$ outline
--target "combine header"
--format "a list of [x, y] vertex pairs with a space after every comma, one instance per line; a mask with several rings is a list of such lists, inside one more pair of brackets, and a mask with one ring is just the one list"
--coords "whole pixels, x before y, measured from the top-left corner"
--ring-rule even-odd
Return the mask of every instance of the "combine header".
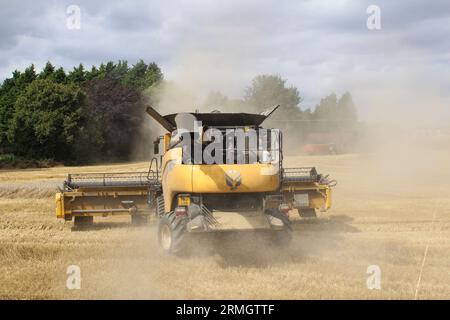
[[69, 174], [67, 179], [63, 184], [63, 188], [56, 195], [56, 213], [58, 218], [63, 218], [66, 220], [70, 220], [74, 219], [75, 226], [84, 226], [92, 224], [94, 216], [123, 215], [131, 215], [133, 224], [138, 224], [145, 223], [153, 209], [149, 204], [149, 199], [155, 198], [155, 195], [160, 191], [161, 187], [158, 175], [158, 171], [153, 171], [151, 168], [146, 172], [91, 173], [75, 174]]
[[315, 167], [283, 168], [282, 133], [277, 129], [263, 129], [261, 124], [278, 106], [260, 114], [234, 113], [182, 113], [163, 116], [149, 106], [146, 111], [169, 132], [155, 140], [154, 151], [156, 157], [152, 159], [149, 170], [145, 172], [70, 174], [56, 197], [56, 217], [74, 221], [76, 226], [93, 224], [93, 216], [103, 216], [124, 214], [131, 215], [132, 222], [136, 224], [145, 223], [150, 215], [158, 219], [158, 238], [161, 248], [168, 253], [180, 252], [186, 242], [185, 235], [189, 233], [234, 230], [250, 230], [263, 229], [272, 231], [276, 238], [290, 239], [291, 224], [299, 219], [315, 217], [317, 208], [324, 211], [331, 207], [331, 188], [336, 184], [317, 172]]

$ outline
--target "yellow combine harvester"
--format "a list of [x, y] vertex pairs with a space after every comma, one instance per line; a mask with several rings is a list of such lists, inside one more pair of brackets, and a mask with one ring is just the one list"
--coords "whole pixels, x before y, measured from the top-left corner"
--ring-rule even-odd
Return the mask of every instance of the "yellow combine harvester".
[[56, 196], [56, 211], [57, 217], [75, 221], [76, 226], [92, 224], [94, 215], [130, 214], [133, 223], [144, 223], [150, 215], [159, 218], [158, 238], [161, 248], [170, 253], [179, 252], [185, 243], [184, 237], [187, 233], [232, 230], [254, 230], [261, 229], [272, 230], [276, 236], [286, 240], [290, 239], [291, 223], [303, 217], [316, 217], [316, 209], [327, 210], [331, 205], [331, 187], [336, 183], [317, 173], [315, 167], [283, 168], [282, 135], [280, 129], [262, 129], [261, 124], [278, 106], [260, 114], [236, 113], [181, 113], [162, 116], [150, 106], [146, 112], [169, 132], [155, 140], [154, 152], [157, 156], [152, 160], [148, 172], [131, 172], [69, 175], [62, 189]]

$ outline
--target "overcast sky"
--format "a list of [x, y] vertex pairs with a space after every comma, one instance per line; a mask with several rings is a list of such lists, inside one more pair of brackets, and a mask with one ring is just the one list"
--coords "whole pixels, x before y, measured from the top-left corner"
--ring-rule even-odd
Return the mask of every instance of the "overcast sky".
[[[155, 61], [161, 66], [167, 79], [189, 84], [201, 94], [210, 90], [219, 90], [232, 97], [242, 96], [246, 87], [254, 76], [261, 73], [278, 73], [299, 89], [304, 98], [303, 107], [312, 107], [324, 96], [332, 92], [341, 94], [348, 89], [362, 108], [362, 113], [367, 114], [378, 105], [413, 104], [420, 106], [431, 103], [437, 108], [446, 109], [449, 104], [450, 72], [450, 0], [425, 1], [205, 1], [96, 1], [1, 1], [0, 22], [0, 80], [10, 76], [14, 69], [23, 69], [33, 62], [39, 70], [50, 59], [55, 65], [70, 69], [81, 62], [86, 66], [112, 60], [126, 59], [132, 64], [141, 58], [148, 62]], [[366, 23], [368, 16], [366, 9], [371, 3], [381, 8], [381, 30], [368, 30]], [[68, 29], [68, 5], [78, 5], [81, 11], [80, 29]]]

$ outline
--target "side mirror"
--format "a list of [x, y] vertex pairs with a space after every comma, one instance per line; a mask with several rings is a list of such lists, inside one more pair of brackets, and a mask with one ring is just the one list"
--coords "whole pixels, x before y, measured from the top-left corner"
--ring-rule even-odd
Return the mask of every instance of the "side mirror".
[[153, 149], [154, 156], [155, 155], [159, 155], [159, 140], [160, 142], [159, 138], [157, 139], [153, 142], [154, 151]]

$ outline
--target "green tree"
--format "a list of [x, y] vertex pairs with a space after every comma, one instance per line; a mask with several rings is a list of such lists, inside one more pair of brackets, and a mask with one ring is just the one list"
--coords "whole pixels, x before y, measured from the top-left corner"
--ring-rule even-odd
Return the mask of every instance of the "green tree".
[[114, 67], [109, 74], [109, 75], [111, 78], [120, 82], [123, 83], [129, 71], [129, 69], [128, 64], [126, 60], [119, 60], [117, 64]]
[[[142, 91], [162, 82], [164, 76], [156, 63], [145, 64], [141, 59], [131, 69], [126, 60], [120, 60], [116, 63], [110, 61], [98, 67], [94, 66], [86, 71], [82, 63], [66, 74], [62, 67], [56, 69], [49, 60], [41, 72], [37, 75], [33, 64], [22, 72], [16, 70], [10, 78], [4, 80], [0, 87], [0, 153], [13, 153], [18, 156], [30, 158], [51, 158], [56, 160], [82, 162], [109, 157], [127, 159], [132, 153], [136, 141], [147, 148], [148, 135], [142, 131], [143, 107]], [[86, 92], [90, 97], [87, 103]]]
[[253, 107], [256, 112], [260, 112], [275, 105], [280, 105], [280, 107], [265, 123], [266, 126], [278, 128], [282, 129], [286, 136], [285, 143], [289, 148], [296, 143], [303, 137], [306, 126], [300, 105], [302, 98], [297, 88], [292, 86], [288, 87], [285, 80], [279, 75], [259, 75], [253, 79], [251, 87], [247, 88], [244, 100]]
[[146, 116], [144, 110], [144, 101], [139, 90], [122, 85], [119, 81], [107, 77], [103, 79], [94, 79], [84, 84], [84, 89], [87, 94], [88, 102], [87, 116], [98, 123], [98, 127], [104, 139], [104, 144], [101, 152], [105, 159], [129, 159], [135, 148], [144, 139], [146, 148], [151, 145], [150, 137], [141, 137], [141, 130]]
[[62, 67], [60, 67], [54, 72], [53, 76], [53, 80], [58, 83], [62, 83], [60, 84], [66, 83], [67, 79], [66, 73]]
[[135, 89], [143, 90], [153, 86], [163, 80], [163, 76], [161, 71], [155, 62], [148, 65], [142, 60], [139, 60], [128, 72], [122, 83], [130, 87], [137, 88]]
[[110, 61], [105, 65], [105, 72], [106, 76], [110, 76], [114, 69], [115, 69], [115, 65], [114, 62]]
[[54, 74], [55, 70], [54, 66], [48, 61], [45, 66], [43, 70], [41, 72], [38, 77], [38, 79], [52, 79]]
[[86, 80], [91, 80], [100, 77], [101, 73], [99, 69], [97, 67], [93, 65], [90, 71], [86, 72]]
[[329, 121], [338, 119], [337, 118], [337, 97], [335, 93], [333, 93], [321, 99], [319, 103], [316, 107], [313, 113], [313, 116], [315, 120], [329, 120]]
[[163, 74], [161, 70], [157, 64], [153, 62], [148, 65], [148, 67], [145, 76], [145, 85], [143, 89], [153, 86], [163, 80]]
[[339, 130], [354, 127], [357, 121], [357, 111], [350, 93], [346, 92], [339, 98], [333, 93], [322, 99], [316, 107], [312, 114], [312, 118], [315, 122], [315, 129], [323, 132], [327, 132]]
[[72, 71], [69, 73], [67, 78], [68, 82], [71, 82], [79, 85], [86, 81], [86, 74], [87, 74], [84, 68], [83, 64], [79, 64], [79, 66], [78, 67], [74, 67], [73, 71]]
[[65, 85], [56, 83], [50, 80], [34, 80], [18, 98], [15, 104], [15, 108], [8, 134], [8, 139], [14, 144], [14, 154], [28, 158], [39, 159], [46, 159], [65, 160], [74, 158], [74, 146], [78, 143], [79, 133], [85, 126], [84, 110], [86, 103], [86, 97], [78, 85], [72, 84]]
[[349, 92], [345, 92], [341, 97], [337, 103], [337, 105], [339, 120], [350, 123], [356, 123], [357, 121], [357, 111], [352, 98], [351, 94]]
[[34, 65], [29, 66], [31, 67], [26, 68], [24, 72], [14, 71], [12, 78], [5, 79], [0, 89], [0, 152], [10, 152], [12, 147], [7, 137], [7, 133], [9, 129], [11, 120], [14, 112], [14, 106], [16, 101], [19, 96], [37, 77]]
[[302, 99], [297, 88], [292, 86], [287, 88], [286, 84], [286, 80], [282, 79], [280, 75], [259, 75], [253, 79], [251, 87], [247, 88], [244, 100], [253, 106], [259, 111], [263, 111], [269, 107], [280, 104], [283, 110], [297, 114], [300, 114], [300, 110], [299, 105]]

